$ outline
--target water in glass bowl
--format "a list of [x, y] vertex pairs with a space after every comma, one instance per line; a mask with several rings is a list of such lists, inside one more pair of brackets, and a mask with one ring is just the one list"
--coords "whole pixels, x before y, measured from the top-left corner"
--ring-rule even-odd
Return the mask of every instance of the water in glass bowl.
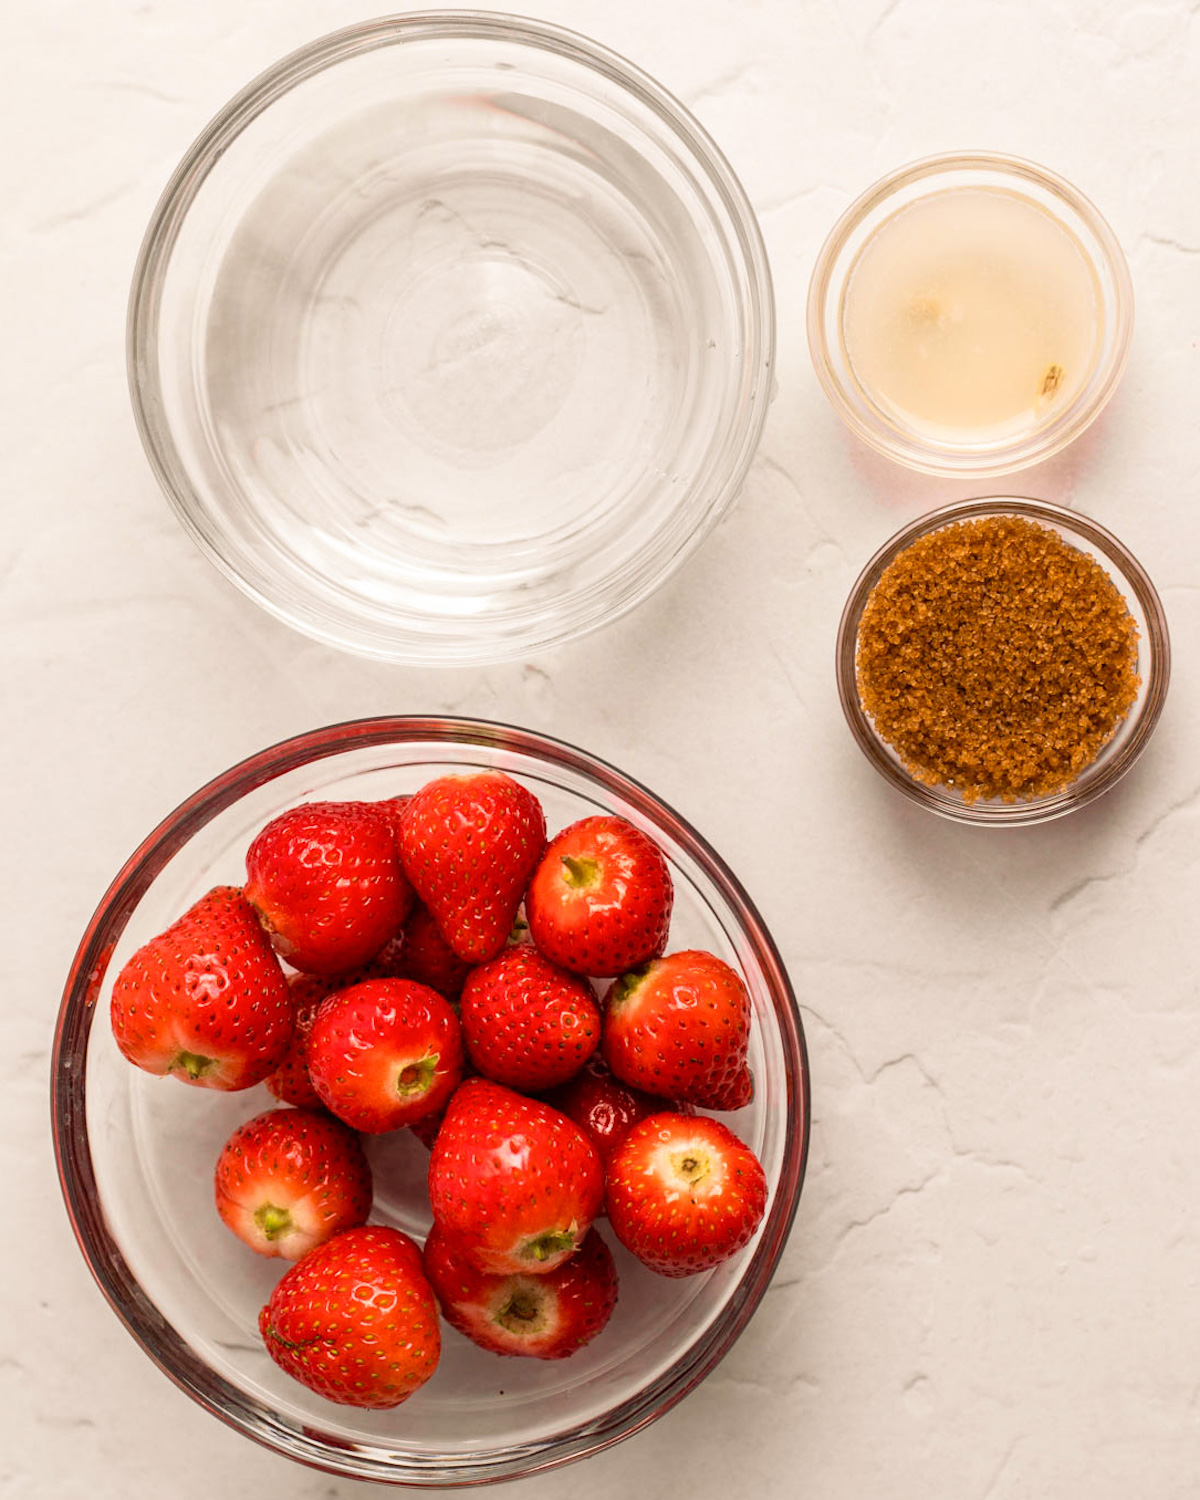
[[491, 660], [570, 637], [625, 611], [659, 583], [712, 526], [740, 484], [757, 440], [769, 387], [770, 288], [756, 227], [728, 170], [667, 96], [620, 86], [581, 55], [502, 33], [475, 39], [409, 36], [403, 42], [349, 54], [238, 110], [237, 101], [194, 150], [196, 170], [177, 179], [183, 213], [164, 208], [148, 239], [134, 305], [134, 385], [145, 437], [170, 495], [202, 545], [256, 599], [317, 636], [378, 655]]

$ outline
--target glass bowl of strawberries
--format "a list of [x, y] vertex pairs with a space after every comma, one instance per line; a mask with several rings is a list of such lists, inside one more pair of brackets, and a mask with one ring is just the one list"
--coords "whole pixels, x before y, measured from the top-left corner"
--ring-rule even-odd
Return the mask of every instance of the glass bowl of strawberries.
[[749, 1322], [780, 1257], [800, 1196], [809, 1136], [809, 1085], [802, 1022], [776, 946], [740, 882], [691, 825], [630, 777], [572, 746], [525, 730], [475, 721], [414, 717], [362, 720], [317, 730], [254, 755], [199, 790], [147, 837], [116, 877], [83, 936], [66, 986], [55, 1043], [53, 1109], [60, 1184], [83, 1255], [114, 1311], [163, 1371], [218, 1418], [278, 1452], [340, 1476], [397, 1484], [450, 1486], [516, 1478], [600, 1451], [663, 1414], [711, 1371]]

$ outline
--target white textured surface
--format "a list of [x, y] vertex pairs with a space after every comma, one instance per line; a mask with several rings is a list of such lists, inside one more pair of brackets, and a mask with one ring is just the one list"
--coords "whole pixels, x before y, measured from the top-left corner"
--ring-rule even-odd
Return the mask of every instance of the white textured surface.
[[[309, 643], [266, 618], [216, 575], [175, 524], [143, 460], [124, 392], [123, 321], [128, 278], [144, 224], [175, 161], [207, 118], [248, 78], [296, 44], [374, 12], [356, 0], [9, 0], [0, 67], [0, 442], [0, 649], [5, 687], [5, 917], [0, 1146], [5, 1196], [0, 1317], [0, 1496], [247, 1500], [277, 1490], [304, 1500], [369, 1493], [287, 1464], [226, 1430], [174, 1390], [126, 1336], [90, 1281], [57, 1198], [47, 1118], [48, 1055], [59, 990], [78, 936], [114, 870], [151, 825], [200, 782], [261, 745], [325, 721], [378, 712], [451, 711], [523, 723], [585, 745], [652, 786], [703, 829], [740, 874], [776, 932], [800, 995], [812, 1056], [815, 1108], [808, 1180], [792, 1240], [766, 1303], [724, 1366], [665, 1420], [596, 1460], [504, 1489], [516, 1497], [908, 1497], [1166, 1499], [1195, 1495], [1200, 1463], [1199, 1217], [1200, 1021], [1194, 948], [1200, 853], [1200, 513], [1200, 192], [1200, 11], [1186, 0], [811, 0], [543, 0], [536, 13], [586, 32], [637, 61], [692, 107], [726, 150], [762, 217], [779, 301], [779, 395], [740, 506], [662, 596], [603, 634], [516, 667], [440, 675], [365, 664]], [[1101, 427], [1019, 488], [1078, 506], [1120, 534], [1157, 579], [1174, 631], [1175, 679], [1158, 735], [1136, 772], [1092, 809], [1045, 827], [995, 833], [938, 823], [885, 788], [854, 748], [839, 717], [831, 667], [836, 617], [861, 562], [902, 520], [971, 488], [915, 478], [868, 458], [842, 435], [811, 374], [802, 331], [806, 279], [823, 234], [856, 191], [901, 161], [965, 145], [1041, 159], [1094, 197], [1128, 251], [1139, 301], [1132, 363]]]

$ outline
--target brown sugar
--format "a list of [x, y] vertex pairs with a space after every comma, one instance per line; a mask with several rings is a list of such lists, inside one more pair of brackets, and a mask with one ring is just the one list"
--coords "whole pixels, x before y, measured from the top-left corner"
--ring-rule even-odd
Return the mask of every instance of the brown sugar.
[[1121, 594], [1099, 563], [1048, 527], [1011, 514], [952, 523], [912, 542], [885, 568], [866, 602], [857, 633], [856, 667], [860, 702], [880, 735], [919, 782], [956, 788], [967, 803], [988, 797], [1010, 802], [1060, 791], [1091, 763], [1133, 706], [1137, 695], [1138, 629]]

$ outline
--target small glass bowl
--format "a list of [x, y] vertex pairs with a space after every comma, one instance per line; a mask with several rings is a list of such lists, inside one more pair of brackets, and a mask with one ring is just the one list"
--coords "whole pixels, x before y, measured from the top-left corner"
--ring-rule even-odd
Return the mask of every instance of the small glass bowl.
[[[451, 718], [380, 718], [328, 727], [264, 750], [202, 787], [148, 836], [117, 875], [83, 936], [65, 989], [52, 1062], [54, 1135], [61, 1187], [81, 1250], [107, 1301], [144, 1350], [187, 1394], [235, 1429], [286, 1456], [349, 1479], [437, 1487], [517, 1478], [597, 1452], [635, 1432], [670, 1409], [715, 1367], [743, 1330], [767, 1288], [792, 1224], [803, 1180], [809, 1130], [809, 1074], [800, 1015], [777, 948], [741, 884], [699, 834], [650, 792], [609, 765], [563, 743], [518, 728]], [[212, 1201], [212, 1164], [234, 1126], [276, 1103], [263, 1087], [231, 1095], [191, 1089], [132, 1067], [117, 1051], [107, 1015], [112, 982], [131, 953], [214, 885], [243, 883], [245, 847], [264, 822], [300, 800], [381, 797], [412, 791], [441, 773], [496, 766], [525, 782], [540, 797], [551, 829], [599, 812], [617, 812], [650, 833], [666, 854], [676, 887], [670, 946], [706, 948], [739, 968], [754, 1007], [750, 1056], [757, 1096], [746, 1108], [721, 1117], [757, 1152], [770, 1186], [766, 1218], [746, 1250], [708, 1274], [671, 1281], [639, 1267], [601, 1224], [618, 1264], [621, 1294], [612, 1320], [594, 1342], [564, 1361], [496, 1357], [444, 1327], [442, 1360], [430, 1384], [394, 1412], [368, 1412], [328, 1403], [285, 1376], [267, 1356], [257, 1332], [257, 1314], [285, 1265], [249, 1253], [221, 1224]], [[377, 1182], [373, 1221], [391, 1223], [422, 1240], [429, 1227], [426, 1149], [403, 1130], [366, 1140]]]
[[[959, 821], [999, 827], [1045, 822], [1089, 804], [1115, 784], [1142, 753], [1161, 715], [1170, 677], [1170, 646], [1167, 622], [1157, 591], [1144, 569], [1119, 540], [1098, 523], [1062, 507], [1035, 499], [1005, 496], [980, 498], [954, 503], [927, 514], [898, 531], [869, 561], [852, 589], [840, 620], [836, 645], [836, 673], [841, 706], [854, 738], [875, 769], [910, 799], [940, 816]], [[1125, 601], [1138, 630], [1138, 673], [1141, 679], [1134, 705], [1096, 757], [1070, 784], [1053, 793], [1010, 802], [995, 798], [967, 802], [956, 789], [919, 782], [880, 735], [859, 697], [856, 664], [859, 624], [872, 590], [888, 566], [917, 539], [957, 522], [1000, 516], [1019, 516], [1053, 529], [1070, 545], [1093, 557], [1104, 569]]]
[[[944, 154], [907, 165], [880, 180], [853, 202], [832, 229], [817, 258], [809, 289], [807, 311], [808, 342], [815, 371], [832, 405], [852, 432], [881, 454], [912, 469], [933, 475], [984, 478], [1010, 473], [1048, 459], [1080, 435], [1098, 415], [1115, 391], [1126, 361], [1133, 328], [1133, 290], [1127, 263], [1113, 232], [1092, 203], [1066, 180], [1036, 164], [999, 153]], [[904, 208], [940, 194], [980, 188], [1016, 197], [1044, 211], [1072, 239], [1092, 274], [1098, 331], [1089, 374], [1066, 404], [1018, 431], [971, 440], [949, 436], [941, 438], [878, 401], [858, 380], [847, 350], [845, 323], [847, 292], [865, 246]]]
[[773, 383], [774, 309], [767, 257], [752, 209], [728, 162], [690, 114], [652, 79], [604, 48], [550, 24], [475, 11], [430, 11], [371, 21], [323, 38], [272, 67], [227, 105], [189, 149], [156, 208], [136, 267], [129, 308], [128, 367], [134, 411], [148, 458], [176, 515], [211, 561], [267, 611], [323, 642], [381, 659], [414, 664], [482, 664], [550, 648], [622, 615], [648, 596], [696, 549], [737, 495], [759, 440]]

